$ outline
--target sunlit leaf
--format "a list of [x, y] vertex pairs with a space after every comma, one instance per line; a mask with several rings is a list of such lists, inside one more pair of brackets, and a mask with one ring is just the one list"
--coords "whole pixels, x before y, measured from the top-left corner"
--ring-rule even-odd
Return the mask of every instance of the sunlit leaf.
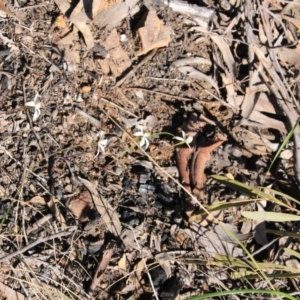
[[263, 221], [280, 222], [296, 221], [300, 221], [300, 216], [296, 215], [283, 213], [269, 212], [251, 212], [243, 211], [245, 212], [241, 212], [242, 216], [243, 216], [250, 219]]

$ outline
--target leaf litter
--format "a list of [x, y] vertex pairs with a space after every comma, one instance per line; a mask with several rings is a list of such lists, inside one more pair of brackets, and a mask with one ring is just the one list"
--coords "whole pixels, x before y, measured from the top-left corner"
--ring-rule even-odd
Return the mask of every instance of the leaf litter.
[[[3, 272], [0, 282], [3, 296], [52, 299], [54, 294], [62, 298], [81, 299], [144, 299], [151, 297], [163, 299], [182, 299], [221, 289], [225, 291], [250, 287], [244, 279], [250, 276], [257, 279], [252, 285], [257, 289], [268, 282], [256, 276], [267, 270], [269, 278], [281, 278], [280, 282], [270, 282], [277, 290], [289, 293], [297, 292], [296, 285], [288, 278], [299, 269], [297, 235], [299, 218], [297, 212], [300, 179], [299, 126], [295, 126], [293, 140], [286, 141], [286, 136], [298, 121], [299, 112], [298, 27], [299, 8], [295, 3], [235, 1], [200, 6], [179, 1], [114, 1], [53, 1], [46, 5], [33, 1], [14, 2], [0, 1], [1, 16], [0, 45], [0, 75], [1, 167], [0, 188], [1, 240], [0, 261]], [[285, 146], [269, 173], [265, 173], [283, 141]], [[248, 256], [253, 253], [257, 265]], [[268, 186], [269, 190], [260, 190], [260, 186]], [[279, 232], [286, 235], [278, 239]], [[217, 177], [211, 174], [227, 175]]]

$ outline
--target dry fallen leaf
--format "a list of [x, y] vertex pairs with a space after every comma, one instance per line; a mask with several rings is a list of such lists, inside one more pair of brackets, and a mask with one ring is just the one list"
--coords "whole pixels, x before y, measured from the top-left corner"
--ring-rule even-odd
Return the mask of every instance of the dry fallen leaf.
[[6, 14], [14, 18], [19, 18], [9, 10], [5, 5], [3, 1], [4, 0], [0, 0], [0, 10], [4, 11]]
[[[274, 105], [272, 104], [271, 97], [264, 93], [255, 91], [257, 90], [252, 91], [246, 88], [246, 92], [242, 103], [241, 105], [240, 100], [242, 99], [236, 98], [237, 106], [241, 106], [241, 114], [246, 121], [241, 121], [240, 125], [244, 124], [245, 126], [247, 119], [257, 123], [258, 125], [261, 124], [265, 126], [263, 127], [269, 128], [273, 128], [282, 132], [286, 132], [286, 127], [284, 123], [275, 117], [278, 113]], [[274, 114], [274, 118], [271, 117], [270, 114]], [[252, 125], [255, 126], [254, 122]], [[266, 112], [269, 116], [265, 114]]]
[[118, 3], [122, 2], [122, 0], [103, 0], [99, 1], [100, 3], [96, 8], [96, 5], [94, 11], [93, 9], [93, 14], [94, 16], [101, 12], [102, 10], [107, 9], [117, 4]]
[[100, 214], [103, 221], [106, 225], [109, 231], [115, 235], [120, 236], [122, 228], [118, 215], [109, 204], [104, 197], [100, 197], [100, 196], [97, 190], [93, 184], [87, 180], [79, 177], [78, 178], [90, 192], [92, 196], [92, 198], [96, 208]]
[[24, 300], [25, 298], [22, 294], [16, 291], [15, 291], [10, 287], [6, 285], [1, 282], [0, 283], [0, 291], [1, 299], [19, 300]]
[[54, 24], [53, 25], [63, 29], [67, 27], [67, 22], [66, 24], [65, 16], [61, 15], [59, 15], [54, 22]]
[[237, 68], [236, 64], [235, 59], [234, 59], [228, 44], [227, 43], [224, 39], [223, 37], [219, 36], [211, 35], [211, 38], [216, 45], [217, 45], [219, 49], [222, 54], [224, 60], [232, 76], [233, 75], [235, 79], [237, 75]]
[[93, 279], [89, 288], [89, 294], [92, 294], [95, 289], [99, 283], [102, 278], [102, 277], [110, 262], [113, 254], [114, 253], [113, 248], [115, 243], [113, 242], [109, 243], [109, 244], [101, 257], [102, 258], [94, 275]]
[[256, 155], [265, 155], [269, 152], [269, 148], [267, 148], [259, 135], [252, 132], [248, 130], [243, 130], [242, 133], [241, 137], [243, 140], [245, 149], [252, 153]]
[[234, 84], [232, 80], [232, 76], [226, 71], [224, 75], [224, 73], [221, 74], [222, 80], [227, 92], [227, 99], [226, 99], [229, 104], [233, 107], [237, 108], [237, 106], [235, 98], [236, 94]]
[[118, 77], [131, 66], [131, 61], [126, 51], [123, 50], [120, 43], [120, 39], [116, 29], [114, 29], [109, 35], [103, 45], [108, 52], [109, 53], [109, 57], [108, 57], [103, 61], [107, 63], [108, 63], [109, 66], [111, 70], [115, 77]]
[[35, 204], [40, 204], [45, 205], [46, 203], [45, 198], [40, 196], [36, 196], [32, 198], [28, 201], [28, 203]]
[[[133, 16], [132, 12], [133, 8], [137, 7], [138, 0], [126, 0], [123, 2], [115, 2], [114, 5], [112, 0], [111, 2], [113, 5], [104, 9], [104, 7], [100, 7], [96, 15], [93, 15], [93, 24], [99, 26], [97, 27], [102, 28], [104, 27], [109, 31], [110, 31], [114, 28], [125, 18], [129, 15]], [[135, 14], [138, 11], [134, 11]]]
[[79, 221], [79, 222], [83, 222], [88, 221], [88, 216], [90, 211], [93, 207], [92, 197], [88, 191], [84, 191], [84, 192], [77, 196], [73, 199], [70, 201], [69, 208], [72, 213]]
[[280, 47], [278, 50], [278, 57], [280, 61], [296, 66], [294, 67], [299, 67], [300, 65], [300, 41], [296, 46], [295, 48]]
[[184, 67], [177, 68], [180, 72], [185, 74], [188, 75], [188, 76], [201, 81], [202, 80], [207, 82], [216, 89], [216, 90], [220, 95], [217, 82], [210, 76], [207, 75], [197, 70], [196, 68], [188, 66], [186, 66]]
[[[78, 29], [82, 34], [84, 38], [84, 40], [88, 49], [92, 49], [95, 45], [93, 36], [89, 27], [87, 23], [85, 23], [89, 20], [87, 16], [80, 11], [83, 9], [82, 5], [83, 5], [81, 0], [78, 4], [78, 7], [75, 8], [72, 13], [69, 19]], [[54, 0], [56, 4], [62, 13], [64, 14], [68, 11], [70, 7], [70, 3], [66, 0]]]
[[137, 30], [141, 40], [142, 48], [136, 55], [143, 55], [152, 50], [158, 48], [164, 47], [168, 45], [171, 41], [171, 37], [170, 32], [164, 25], [162, 21], [156, 16], [155, 12], [151, 10], [147, 14], [145, 22], [143, 27]]
[[118, 264], [119, 270], [122, 275], [126, 275], [127, 273], [127, 262], [126, 253], [123, 253], [123, 254], [119, 261], [118, 260]]

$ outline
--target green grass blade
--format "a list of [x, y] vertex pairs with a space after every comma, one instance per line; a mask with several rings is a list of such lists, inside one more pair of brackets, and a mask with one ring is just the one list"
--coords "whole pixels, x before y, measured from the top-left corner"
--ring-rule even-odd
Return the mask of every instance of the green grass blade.
[[299, 117], [297, 121], [295, 124], [288, 134], [285, 138], [283, 142], [277, 151], [268, 169], [266, 173], [268, 173], [272, 167], [274, 163], [280, 154], [283, 149], [289, 141], [294, 133], [294, 132], [296, 128], [299, 125], [300, 119]]
[[267, 187], [263, 187], [264, 191], [268, 191], [274, 195], [276, 195], [281, 196], [281, 197], [286, 199], [299, 205], [300, 205], [300, 201], [299, 201], [292, 197], [286, 194], [275, 190]]
[[283, 213], [269, 212], [256, 212], [258, 211], [252, 212], [248, 211], [241, 212], [241, 214], [245, 217], [250, 219], [263, 221], [278, 222], [296, 221], [300, 221], [300, 216], [296, 215]]
[[[268, 272], [271, 271], [278, 271], [294, 273], [298, 273], [300, 271], [296, 268], [295, 268], [271, 262], [256, 262], [256, 264], [253, 264], [253, 262], [249, 260], [241, 260], [241, 259], [228, 256], [219, 254], [215, 254], [215, 261], [223, 264], [223, 267], [232, 267], [250, 270], [256, 274], [257, 276], [257, 270], [263, 270]], [[211, 262], [210, 264], [212, 265], [215, 263]]]
[[286, 253], [290, 255], [292, 255], [299, 259], [300, 259], [300, 253], [292, 249], [288, 248], [284, 248], [285, 253]]
[[186, 300], [199, 300], [222, 296], [233, 295], [252, 294], [263, 294], [274, 295], [282, 298], [283, 296], [283, 299], [297, 300], [296, 298], [292, 296], [285, 293], [279, 291], [265, 290], [260, 290], [247, 289], [243, 290], [239, 290], [225, 291], [210, 293], [204, 295], [192, 297], [191, 297]]
[[212, 175], [211, 177], [217, 181], [235, 190], [248, 195], [257, 197], [258, 196], [263, 197], [268, 200], [278, 202], [279, 200], [273, 196], [269, 194], [265, 193], [258, 188], [252, 187], [238, 181], [230, 179], [224, 176], [218, 175]]
[[[246, 280], [259, 279], [260, 279], [259, 275], [256, 273], [249, 271], [241, 271], [239, 272], [234, 272], [231, 274], [231, 278], [234, 279], [240, 279], [242, 278]], [[266, 276], [270, 279], [275, 279], [282, 278], [280, 279], [286, 278], [291, 279], [295, 278], [299, 278], [300, 274], [300, 273], [292, 273], [290, 272], [286, 273], [278, 272], [274, 272], [271, 274], [266, 274]]]
[[[243, 206], [255, 203], [256, 203], [260, 200], [252, 199], [242, 199], [238, 198], [234, 200], [230, 200], [230, 202], [223, 201], [219, 201], [214, 203], [211, 205], [204, 205], [205, 208], [210, 212], [221, 210], [230, 209], [228, 208]], [[198, 210], [200, 211], [195, 211], [193, 215], [205, 214], [206, 212], [203, 210]]]
[[[224, 176], [218, 175], [212, 175], [211, 178], [237, 191], [253, 197], [260, 197], [273, 203], [297, 212], [298, 214], [298, 210], [286, 204], [272, 195], [261, 190], [266, 188], [260, 188], [252, 187], [238, 181], [230, 179]], [[280, 195], [279, 191], [277, 194]], [[292, 198], [291, 198], [291, 199], [296, 200]]]
[[265, 229], [264, 231], [267, 233], [274, 234], [274, 235], [290, 237], [296, 238], [300, 239], [300, 234], [299, 234], [292, 232], [279, 230]]

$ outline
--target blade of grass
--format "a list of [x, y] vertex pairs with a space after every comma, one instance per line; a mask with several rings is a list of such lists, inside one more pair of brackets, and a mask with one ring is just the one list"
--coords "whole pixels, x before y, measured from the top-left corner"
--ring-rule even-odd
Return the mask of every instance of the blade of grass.
[[277, 151], [265, 175], [262, 180], [262, 183], [264, 183], [267, 174], [267, 172], [268, 174], [271, 169], [276, 160], [279, 156], [281, 152], [286, 145], [289, 141], [294, 133], [296, 129], [299, 124], [300, 120], [300, 118], [299, 117], [293, 127], [283, 141], [283, 142]]
[[254, 197], [260, 197], [286, 208], [287, 208], [296, 212], [298, 213], [300, 212], [296, 209], [284, 203], [272, 195], [268, 193], [266, 193], [261, 190], [263, 188], [258, 188], [249, 186], [236, 180], [233, 180], [221, 175], [213, 175], [210, 177], [221, 183], [241, 193]]
[[279, 297], [283, 297], [292, 300], [297, 300], [296, 298], [283, 292], [268, 290], [260, 290], [247, 289], [243, 290], [239, 290], [225, 291], [210, 293], [204, 295], [192, 297], [191, 297], [186, 300], [199, 300], [222, 296], [234, 295], [253, 294], [263, 294], [274, 295]]
[[282, 236], [297, 238], [299, 239], [300, 238], [300, 234], [299, 234], [292, 232], [277, 230], [265, 229], [266, 234], [267, 233], [270, 233], [275, 235]]
[[246, 211], [242, 211], [244, 212], [241, 212], [242, 216], [254, 220], [266, 221], [275, 222], [281, 222], [296, 221], [300, 221], [300, 216], [296, 215], [283, 213], [269, 212]]
[[[205, 208], [210, 212], [216, 211], [219, 210], [230, 209], [228, 208], [243, 206], [255, 203], [259, 201], [260, 200], [254, 199], [242, 199], [236, 198], [238, 199], [232, 200], [229, 202], [224, 201], [216, 202], [211, 205], [208, 206], [204, 205]], [[204, 210], [195, 211], [193, 215], [205, 214], [205, 212]], [[261, 200], [262, 201], [265, 199]]]
[[290, 255], [292, 255], [299, 259], [300, 259], [300, 253], [292, 249], [288, 248], [284, 248], [285, 253], [286, 253]]
[[[216, 254], [214, 259], [218, 262], [222, 262], [223, 263], [223, 267], [235, 267], [245, 269], [252, 269], [252, 272], [256, 272], [254, 273], [257, 274], [257, 269], [262, 269], [268, 272], [271, 271], [283, 271], [292, 273], [296, 273], [300, 271], [296, 268], [291, 267], [271, 262], [264, 262], [262, 263], [258, 262], [254, 265], [253, 262], [249, 260], [244, 260], [224, 255]], [[212, 260], [211, 265], [215, 264]]]
[[[234, 279], [241, 279], [241, 278], [249, 280], [252, 279], [259, 279], [259, 275], [250, 271], [241, 271], [239, 272], [234, 272], [231, 274], [231, 278]], [[291, 279], [295, 278], [299, 278], [300, 274], [300, 273], [290, 273], [292, 272], [285, 273], [279, 272], [275, 272], [271, 274], [266, 274], [268, 278], [272, 279], [285, 278]]]
[[278, 195], [282, 197], [287, 199], [288, 200], [297, 204], [300, 205], [300, 201], [299, 201], [292, 197], [286, 194], [279, 191], [277, 191], [273, 189], [266, 187], [262, 189], [264, 189], [264, 191], [268, 191], [273, 194], [276, 195]]

